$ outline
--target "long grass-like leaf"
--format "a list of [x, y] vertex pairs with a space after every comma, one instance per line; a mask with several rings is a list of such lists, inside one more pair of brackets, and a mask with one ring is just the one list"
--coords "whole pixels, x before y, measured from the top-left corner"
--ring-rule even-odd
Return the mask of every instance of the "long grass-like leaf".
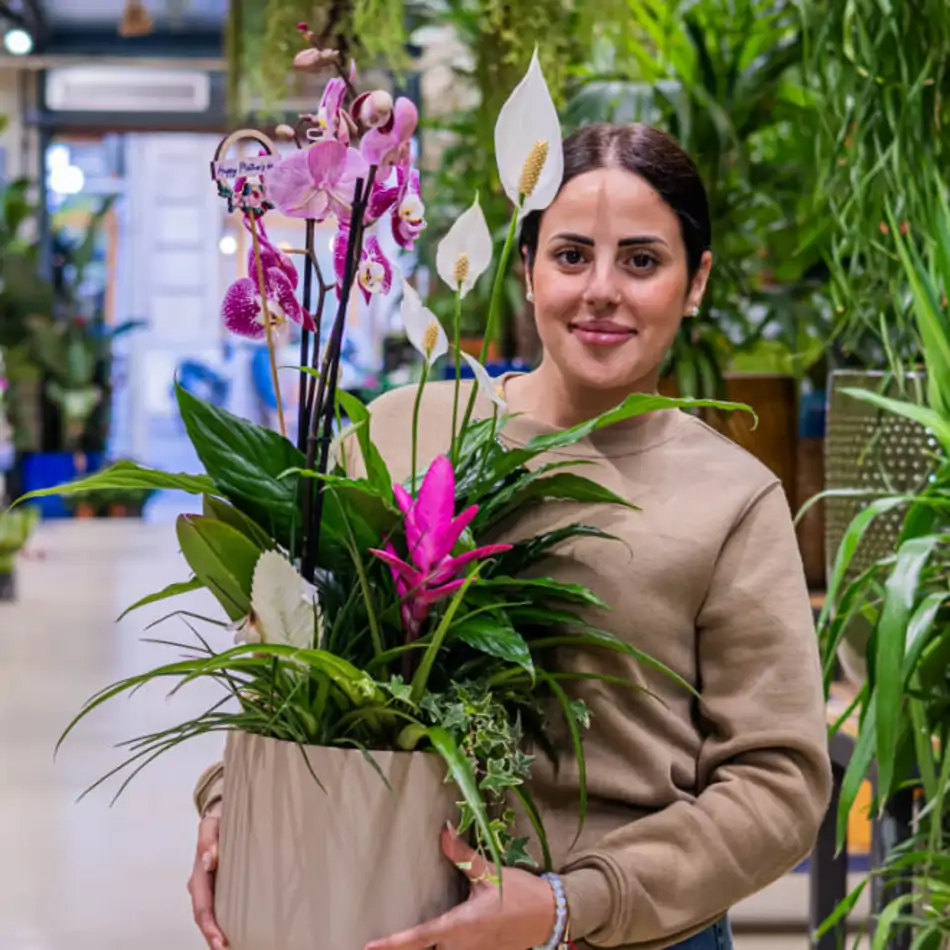
[[501, 888], [502, 855], [497, 837], [491, 828], [485, 803], [470, 762], [457, 745], [450, 733], [440, 726], [431, 726], [426, 730], [426, 734], [432, 745], [445, 762], [452, 777], [471, 811], [477, 826], [484, 840], [488, 845], [493, 860], [498, 871], [499, 888]]
[[578, 806], [579, 810], [578, 825], [573, 844], [577, 843], [581, 835], [586, 818], [588, 796], [586, 774], [586, 761], [579, 727], [573, 712], [569, 698], [555, 678], [543, 671], [539, 671], [539, 677], [545, 681], [560, 706], [568, 728], [572, 743], [578, 770]]

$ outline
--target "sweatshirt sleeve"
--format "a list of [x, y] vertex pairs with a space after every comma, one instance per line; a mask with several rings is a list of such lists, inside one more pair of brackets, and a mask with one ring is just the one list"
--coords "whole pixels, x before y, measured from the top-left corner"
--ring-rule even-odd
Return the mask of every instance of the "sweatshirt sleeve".
[[698, 794], [692, 802], [678, 802], [610, 833], [590, 849], [573, 855], [563, 869], [574, 937], [593, 947], [648, 947], [679, 942], [722, 916], [728, 909], [789, 871], [811, 850], [830, 798], [831, 772], [827, 749], [824, 697], [816, 635], [791, 516], [781, 486], [775, 482], [752, 500], [724, 543], [696, 627], [700, 697], [695, 714], [704, 737], [697, 760]]

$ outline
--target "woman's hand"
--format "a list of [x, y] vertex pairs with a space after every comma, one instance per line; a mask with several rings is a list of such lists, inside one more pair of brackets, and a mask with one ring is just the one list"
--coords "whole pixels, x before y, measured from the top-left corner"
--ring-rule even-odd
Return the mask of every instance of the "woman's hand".
[[556, 902], [549, 884], [533, 874], [515, 869], [502, 869], [503, 897], [499, 901], [499, 888], [490, 880], [494, 868], [458, 837], [453, 829], [447, 828], [442, 835], [442, 851], [470, 879], [470, 899], [440, 917], [398, 934], [369, 943], [364, 950], [427, 950], [432, 947], [442, 950], [521, 950], [544, 945], [552, 934], [556, 916]]
[[194, 919], [211, 950], [227, 950], [227, 940], [217, 924], [214, 913], [214, 895], [215, 875], [218, 859], [218, 845], [221, 807], [220, 802], [212, 807], [199, 824], [197, 849], [193, 870], [188, 883], [188, 889], [192, 902]]

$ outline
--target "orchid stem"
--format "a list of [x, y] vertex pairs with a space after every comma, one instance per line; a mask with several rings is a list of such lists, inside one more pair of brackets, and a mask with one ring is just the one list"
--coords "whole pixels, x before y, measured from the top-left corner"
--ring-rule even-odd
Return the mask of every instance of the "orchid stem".
[[426, 358], [423, 367], [420, 381], [415, 398], [412, 425], [412, 462], [410, 492], [415, 493], [416, 484], [417, 462], [418, 434], [418, 424], [423, 391], [426, 385], [429, 369], [429, 361], [427, 356]]
[[[507, 272], [508, 264], [517, 233], [518, 214], [521, 202], [512, 215], [506, 240], [504, 244], [493, 284], [489, 310], [480, 356], [480, 363], [485, 363], [500, 308], [505, 277]], [[474, 407], [478, 392], [478, 388], [476, 384], [472, 389], [460, 431], [464, 433], [469, 423]]]
[[458, 417], [461, 375], [461, 329], [462, 289], [460, 283], [456, 294], [454, 324], [455, 389], [454, 394], [452, 428], [452, 461], [454, 467], [458, 460]]
[[[305, 327], [301, 333], [298, 410], [297, 445], [299, 451], [305, 452], [307, 434], [309, 430], [309, 418], [307, 413], [308, 399], [311, 383], [310, 377], [303, 369], [310, 364], [310, 332]], [[305, 250], [303, 290], [303, 308], [309, 317], [312, 300], [313, 270], [313, 257]], [[306, 241], [308, 248], [312, 248], [314, 235], [315, 221], [311, 220], [306, 221]]]
[[260, 249], [256, 218], [250, 214], [250, 225], [256, 269], [267, 343], [278, 414], [280, 432], [282, 436], [286, 438], [286, 428], [276, 360], [276, 356], [271, 324], [271, 320], [267, 302], [263, 264]]

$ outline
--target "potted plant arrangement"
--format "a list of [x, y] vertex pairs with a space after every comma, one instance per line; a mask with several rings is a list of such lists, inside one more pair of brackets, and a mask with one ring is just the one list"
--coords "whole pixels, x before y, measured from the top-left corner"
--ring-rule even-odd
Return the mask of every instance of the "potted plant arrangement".
[[[896, 253], [904, 268], [926, 367], [925, 393], [920, 400], [900, 400], [860, 386], [845, 390], [842, 396], [858, 400], [883, 414], [913, 421], [927, 432], [930, 474], [915, 488], [829, 490], [824, 496], [846, 497], [863, 505], [846, 530], [832, 568], [826, 605], [819, 622], [826, 679], [830, 685], [841, 644], [857, 621], [869, 631], [861, 657], [867, 672], [853, 701], [834, 728], [856, 715], [859, 724], [854, 750], [843, 781], [838, 818], [839, 843], [845, 837], [849, 813], [863, 781], [875, 775], [875, 807], [878, 814], [898, 792], [912, 799], [915, 813], [910, 837], [890, 849], [886, 864], [860, 885], [824, 924], [825, 931], [846, 916], [868, 883], [881, 894], [874, 945], [885, 947], [899, 929], [913, 947], [942, 948], [950, 935], [950, 832], [947, 822], [950, 779], [950, 630], [947, 589], [950, 476], [950, 337], [945, 296], [950, 286], [950, 208], [945, 187], [938, 187], [939, 201], [919, 230], [928, 237], [911, 238], [892, 228]], [[853, 574], [852, 563], [859, 545], [875, 521], [890, 514], [899, 517], [893, 547]]]
[[[452, 340], [382, 251], [374, 233], [385, 226], [403, 247], [411, 247], [424, 225], [424, 210], [409, 148], [418, 117], [412, 103], [375, 89], [357, 94], [357, 74], [302, 26], [307, 45], [296, 58], [297, 68], [334, 70], [319, 107], [293, 130], [300, 148], [281, 160], [266, 135], [245, 129], [224, 140], [210, 167], [220, 193], [241, 216], [251, 237], [249, 276], [229, 287], [221, 314], [231, 331], [266, 341], [277, 386], [276, 347], [290, 320], [301, 325], [300, 417], [293, 433], [262, 428], [177, 388], [179, 412], [206, 474], [169, 474], [125, 462], [48, 492], [70, 493], [133, 487], [182, 489], [202, 498], [202, 513], [179, 517], [176, 534], [192, 576], [142, 599], [135, 607], [207, 588], [220, 606], [237, 644], [219, 652], [199, 633], [187, 656], [106, 688], [88, 701], [67, 731], [108, 700], [155, 680], [213, 680], [223, 697], [199, 717], [131, 742], [122, 789], [147, 763], [190, 738], [226, 732], [225, 784], [215, 912], [234, 950], [327, 947], [350, 950], [444, 910], [459, 900], [457, 873], [438, 856], [438, 833], [450, 819], [496, 867], [526, 861], [525, 839], [515, 832], [515, 805], [524, 812], [548, 861], [544, 831], [530, 794], [531, 748], [543, 747], [552, 716], [566, 730], [583, 780], [586, 707], [569, 696], [571, 680], [587, 675], [559, 671], [557, 650], [583, 648], [627, 653], [691, 688], [672, 672], [598, 626], [596, 615], [607, 607], [589, 589], [540, 577], [536, 569], [559, 545], [579, 537], [612, 538], [601, 530], [575, 522], [540, 536], [498, 541], [504, 519], [530, 505], [568, 500], [631, 507], [630, 503], [573, 470], [576, 461], [535, 462], [545, 452], [572, 444], [598, 428], [658, 408], [709, 406], [711, 402], [637, 394], [595, 420], [509, 448], [498, 437], [509, 415], [482, 363], [459, 350], [462, 301], [493, 259], [492, 240], [477, 201], [442, 241], [438, 271], [457, 296]], [[372, 437], [372, 410], [336, 386], [345, 322], [352, 297], [386, 293], [399, 284], [406, 331], [422, 360], [422, 380], [405, 438], [412, 446], [412, 471], [393, 476]], [[558, 116], [536, 59], [499, 114], [495, 139], [499, 172], [514, 209], [492, 289], [484, 359], [521, 213], [551, 203], [561, 183], [562, 164]], [[478, 385], [455, 384], [452, 429], [444, 453], [431, 460], [419, 458], [420, 400], [435, 363], [450, 350], [471, 368]], [[304, 222], [302, 307], [293, 292], [301, 278], [292, 258], [268, 240], [264, 219], [272, 206]], [[313, 248], [315, 224], [336, 217], [335, 275], [322, 274]], [[323, 305], [329, 293], [340, 295], [329, 339], [319, 339]], [[261, 156], [231, 161], [227, 151], [242, 137], [263, 146]]]

